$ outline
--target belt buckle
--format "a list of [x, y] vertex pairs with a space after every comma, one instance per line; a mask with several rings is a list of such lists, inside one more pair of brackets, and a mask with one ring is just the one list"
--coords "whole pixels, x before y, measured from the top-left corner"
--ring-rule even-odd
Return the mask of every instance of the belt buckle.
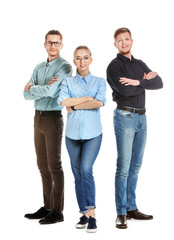
[[43, 111], [39, 111], [39, 115], [43, 115]]

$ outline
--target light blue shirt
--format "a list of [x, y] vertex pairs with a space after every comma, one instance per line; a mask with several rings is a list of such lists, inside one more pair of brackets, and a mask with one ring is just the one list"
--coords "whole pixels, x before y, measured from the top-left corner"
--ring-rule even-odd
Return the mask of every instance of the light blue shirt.
[[[67, 77], [72, 75], [72, 68], [70, 64], [60, 56], [54, 60], [50, 62], [44, 62], [37, 65], [34, 70], [29, 82], [34, 85], [30, 87], [30, 91], [24, 91], [24, 98], [27, 100], [34, 100], [34, 106], [36, 110], [45, 111], [51, 111], [60, 110], [63, 108], [57, 104], [57, 100], [60, 90], [60, 86], [63, 79]], [[58, 81], [52, 84], [48, 85], [48, 83], [54, 76], [58, 76]]]
[[[73, 77], [69, 77], [63, 80], [61, 87], [61, 89], [58, 100], [59, 106], [61, 102], [68, 98], [77, 98], [81, 97], [90, 96], [97, 100], [102, 101], [104, 106], [106, 102], [106, 84], [104, 79], [99, 77], [93, 76], [89, 73], [86, 77], [82, 78], [79, 74]], [[98, 109], [80, 110], [76, 110], [71, 113], [67, 115], [67, 120], [66, 129], [65, 133], [68, 138], [76, 140], [83, 139], [90, 139], [99, 136], [102, 132], [102, 127], [100, 119], [100, 108]]]

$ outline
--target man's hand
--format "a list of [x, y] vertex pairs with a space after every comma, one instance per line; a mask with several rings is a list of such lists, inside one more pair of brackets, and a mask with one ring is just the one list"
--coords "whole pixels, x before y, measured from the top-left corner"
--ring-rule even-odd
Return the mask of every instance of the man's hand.
[[53, 77], [48, 83], [48, 85], [52, 84], [58, 81], [58, 77]]
[[71, 107], [66, 107], [66, 109], [68, 113], [72, 113], [73, 111]]
[[120, 78], [119, 82], [122, 84], [126, 85], [124, 86], [130, 86], [128, 85], [132, 86], [136, 86], [140, 85], [140, 82], [137, 80], [135, 80], [123, 77], [124, 78]]
[[156, 77], [157, 76], [157, 72], [149, 72], [148, 74], [144, 73], [144, 75], [143, 79], [145, 79], [149, 80]]
[[25, 86], [24, 89], [24, 91], [30, 91], [30, 87], [33, 86], [32, 84], [28, 82]]

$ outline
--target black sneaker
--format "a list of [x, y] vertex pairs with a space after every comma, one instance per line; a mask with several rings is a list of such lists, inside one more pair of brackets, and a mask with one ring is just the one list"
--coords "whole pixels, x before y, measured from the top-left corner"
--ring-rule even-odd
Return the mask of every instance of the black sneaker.
[[89, 233], [95, 233], [97, 230], [96, 219], [90, 216], [89, 221], [88, 219], [88, 223], [87, 230], [85, 230]]
[[47, 216], [50, 211], [46, 209], [43, 207], [42, 206], [39, 210], [34, 213], [29, 214], [25, 214], [24, 218], [25, 217], [29, 219], [40, 219], [46, 216]]
[[81, 229], [87, 228], [86, 227], [88, 223], [88, 219], [85, 215], [81, 217], [79, 222], [76, 224], [76, 228]]
[[41, 224], [50, 224], [58, 222], [60, 222], [64, 221], [64, 219], [63, 214], [61, 214], [55, 211], [56, 210], [51, 210], [46, 217], [42, 218], [39, 222]]

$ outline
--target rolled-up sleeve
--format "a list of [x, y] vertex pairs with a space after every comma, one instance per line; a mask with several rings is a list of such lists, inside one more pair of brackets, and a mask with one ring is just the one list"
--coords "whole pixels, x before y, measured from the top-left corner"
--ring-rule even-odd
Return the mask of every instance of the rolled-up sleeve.
[[68, 84], [66, 79], [64, 79], [61, 84], [61, 88], [57, 102], [59, 106], [60, 105], [62, 101], [66, 100], [66, 99], [71, 97], [69, 91]]
[[102, 78], [100, 78], [100, 82], [98, 90], [94, 98], [96, 98], [94, 99], [102, 102], [103, 102], [103, 107], [106, 103], [106, 83], [104, 79]]

